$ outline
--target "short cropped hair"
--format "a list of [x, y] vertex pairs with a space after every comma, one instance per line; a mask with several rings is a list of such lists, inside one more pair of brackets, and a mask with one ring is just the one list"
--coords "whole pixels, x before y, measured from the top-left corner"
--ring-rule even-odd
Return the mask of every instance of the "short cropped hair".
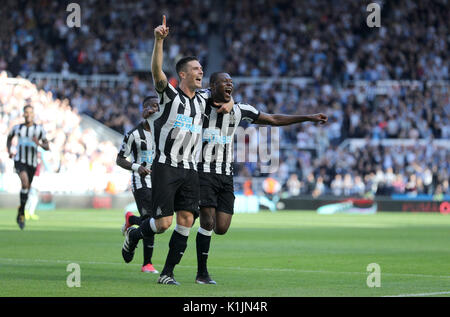
[[189, 56], [181, 59], [176, 63], [176, 71], [179, 76], [179, 74], [181, 71], [185, 71], [185, 68], [186, 64], [192, 61], [199, 61], [197, 57], [193, 56]]

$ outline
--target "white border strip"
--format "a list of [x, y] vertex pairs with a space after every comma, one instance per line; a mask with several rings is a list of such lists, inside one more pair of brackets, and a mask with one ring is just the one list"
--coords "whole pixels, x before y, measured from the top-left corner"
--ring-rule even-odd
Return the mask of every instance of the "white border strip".
[[426, 296], [443, 295], [450, 294], [450, 291], [445, 291], [443, 292], [436, 292], [428, 293], [410, 294], [404, 294], [388, 296], [382, 296], [385, 297], [421, 297]]

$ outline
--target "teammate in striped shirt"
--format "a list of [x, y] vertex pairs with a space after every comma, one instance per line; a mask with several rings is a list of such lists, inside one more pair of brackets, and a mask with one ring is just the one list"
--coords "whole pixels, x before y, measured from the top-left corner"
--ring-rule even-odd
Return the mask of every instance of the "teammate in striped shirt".
[[[168, 253], [164, 267], [158, 280], [159, 284], [179, 285], [173, 276], [174, 267], [179, 263], [186, 248], [189, 232], [198, 213], [199, 193], [199, 184], [196, 157], [201, 148], [202, 123], [206, 104], [210, 95], [208, 91], [202, 91], [203, 68], [196, 57], [183, 57], [176, 65], [176, 71], [180, 79], [179, 87], [175, 88], [168, 81], [162, 69], [163, 59], [163, 42], [169, 32], [166, 21], [163, 15], [163, 23], [154, 30], [155, 38], [151, 64], [153, 80], [160, 99], [160, 111], [149, 117], [148, 121], [153, 134], [155, 145], [155, 155], [151, 176], [153, 184], [158, 184], [152, 188], [152, 218], [148, 221], [143, 221], [139, 228], [130, 228], [126, 231], [122, 254], [125, 261], [130, 262], [133, 257], [135, 247], [140, 239], [152, 233], [161, 233], [168, 229], [172, 223], [174, 213], [176, 212], [176, 225], [170, 240]], [[222, 107], [217, 111], [230, 111], [234, 103], [230, 102]]]
[[[322, 124], [327, 122], [326, 114], [300, 115], [286, 115], [262, 113], [249, 104], [236, 103], [230, 113], [223, 114], [216, 113], [214, 103], [208, 103], [205, 113], [206, 118], [203, 122], [203, 141], [202, 156], [198, 165], [200, 186], [200, 225], [196, 239], [198, 267], [196, 282], [202, 284], [217, 284], [210, 278], [207, 268], [207, 262], [212, 232], [221, 235], [225, 234], [229, 228], [234, 210], [234, 204], [233, 171], [232, 166], [234, 158], [233, 154], [234, 138], [235, 132], [241, 121], [245, 120], [251, 123], [274, 126], [284, 126], [308, 121]], [[212, 99], [217, 102], [226, 102], [230, 100], [233, 89], [232, 79], [229, 74], [222, 72], [211, 74], [210, 84]]]
[[[152, 190], [151, 192], [152, 185], [150, 175], [150, 169], [152, 164], [154, 153], [154, 145], [149, 124], [145, 119], [157, 112], [159, 108], [159, 99], [155, 94], [147, 97], [143, 100], [141, 113], [144, 120], [126, 134], [116, 159], [117, 165], [127, 170], [132, 171], [132, 178], [131, 182], [133, 194], [140, 217], [135, 216], [132, 212], [127, 210], [125, 214], [125, 223], [122, 229], [123, 234], [131, 225], [140, 225], [142, 221], [150, 217]], [[143, 264], [141, 268], [141, 272], [158, 273], [151, 261], [153, 253], [154, 243], [154, 234], [150, 234], [143, 239]], [[126, 159], [131, 156], [131, 162]]]
[[[34, 108], [30, 105], [26, 105], [23, 109], [24, 123], [14, 126], [8, 135], [7, 140], [7, 147], [10, 158], [14, 158], [14, 164], [16, 173], [18, 174], [21, 181], [20, 204], [16, 221], [22, 230], [25, 226], [25, 216], [24, 211], [32, 181], [35, 174], [38, 163], [38, 146], [42, 147], [45, 150], [49, 150], [49, 144], [46, 138], [46, 134], [42, 126], [42, 125], [34, 123]], [[12, 153], [12, 141], [14, 137], [18, 137], [18, 141], [17, 150], [15, 154]]]

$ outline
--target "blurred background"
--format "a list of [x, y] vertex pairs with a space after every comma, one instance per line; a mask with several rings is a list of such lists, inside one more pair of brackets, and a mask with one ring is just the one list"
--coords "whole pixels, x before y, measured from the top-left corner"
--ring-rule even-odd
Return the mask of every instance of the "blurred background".
[[[166, 15], [170, 33], [164, 45], [164, 69], [173, 85], [178, 84], [173, 65], [184, 55], [197, 55], [205, 70], [205, 87], [212, 72], [224, 70], [234, 78], [234, 100], [251, 104], [263, 112], [290, 114], [327, 113], [329, 122], [322, 127], [307, 123], [279, 129], [279, 168], [275, 173], [264, 174], [259, 163], [235, 163], [236, 211], [257, 211], [261, 209], [313, 209], [328, 203], [350, 199], [377, 202], [379, 210], [448, 212], [450, 208], [450, 101], [449, 97], [450, 39], [450, 5], [447, 0], [417, 1], [408, 0], [390, 1], [255, 0], [101, 1], [3, 0], [0, 12], [0, 206], [17, 207], [20, 183], [6, 149], [6, 136], [14, 124], [22, 123], [22, 107], [27, 104], [34, 106], [37, 122], [43, 124], [50, 142], [50, 152], [41, 151], [39, 174], [32, 184], [40, 192], [40, 208], [68, 207], [121, 208], [133, 200], [130, 190], [130, 173], [115, 165], [115, 159], [124, 134], [140, 121], [139, 102], [154, 90], [149, 69], [153, 42], [153, 28], [160, 24], [162, 15]], [[367, 4], [377, 2], [381, 9], [381, 27], [367, 27]], [[81, 26], [72, 28], [67, 25], [67, 7], [72, 1], [81, 7]], [[258, 134], [246, 138], [247, 147], [258, 143]]]

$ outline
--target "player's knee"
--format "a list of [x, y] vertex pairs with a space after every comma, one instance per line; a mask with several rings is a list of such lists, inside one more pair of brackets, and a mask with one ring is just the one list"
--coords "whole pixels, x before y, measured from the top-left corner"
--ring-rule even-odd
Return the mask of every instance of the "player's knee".
[[215, 234], [220, 235], [225, 235], [228, 230], [229, 226], [223, 225], [216, 225], [214, 229]]
[[192, 227], [194, 220], [194, 215], [190, 212], [178, 212], [177, 215], [177, 224], [178, 224], [185, 227]]
[[160, 218], [155, 221], [156, 227], [158, 231], [158, 233], [161, 233], [165, 231], [170, 227], [172, 223], [172, 219], [166, 218]]
[[204, 229], [209, 231], [213, 230], [214, 226], [214, 221], [213, 217], [209, 217], [211, 216], [207, 217], [200, 217], [200, 226]]

